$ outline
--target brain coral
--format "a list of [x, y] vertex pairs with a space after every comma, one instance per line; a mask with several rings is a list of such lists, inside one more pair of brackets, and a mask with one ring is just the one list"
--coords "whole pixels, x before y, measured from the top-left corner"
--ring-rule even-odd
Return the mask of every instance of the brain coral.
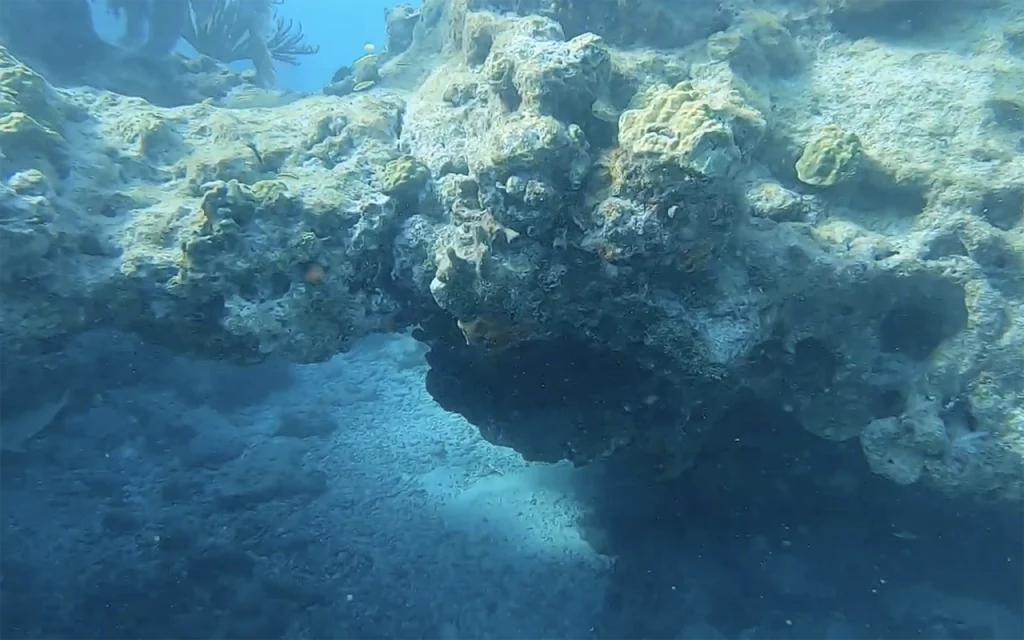
[[662, 85], [651, 91], [642, 107], [625, 111], [619, 120], [619, 144], [628, 152], [657, 162], [689, 167], [710, 176], [722, 176], [734, 173], [744, 153], [759, 142], [767, 125], [763, 114], [748, 104], [734, 91], [704, 92], [687, 80], [672, 87]]

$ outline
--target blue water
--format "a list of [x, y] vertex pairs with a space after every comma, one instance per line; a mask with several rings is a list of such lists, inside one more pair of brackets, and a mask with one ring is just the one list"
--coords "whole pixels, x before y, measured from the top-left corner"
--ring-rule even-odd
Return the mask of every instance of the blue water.
[[[419, 5], [418, 0], [403, 2], [395, 0], [290, 0], [276, 7], [277, 15], [286, 20], [293, 20], [302, 26], [306, 43], [320, 47], [318, 54], [300, 57], [298, 66], [277, 63], [278, 86], [283, 89], [305, 92], [317, 92], [325, 85], [340, 66], [347, 65], [364, 54], [366, 44], [373, 45], [376, 50], [383, 50], [385, 41], [385, 9], [401, 4]], [[94, 7], [93, 14], [97, 31], [108, 41], [115, 42], [122, 31], [122, 23], [98, 7]], [[183, 41], [177, 49], [187, 55], [194, 55], [194, 51]], [[231, 66], [240, 72], [252, 66], [245, 61]]]

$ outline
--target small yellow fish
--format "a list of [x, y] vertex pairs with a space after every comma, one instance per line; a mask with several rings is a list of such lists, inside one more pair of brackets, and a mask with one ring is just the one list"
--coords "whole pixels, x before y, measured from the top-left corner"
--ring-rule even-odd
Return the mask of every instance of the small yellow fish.
[[375, 52], [375, 45], [371, 43], [368, 43], [364, 44], [363, 49], [365, 53], [370, 54]]

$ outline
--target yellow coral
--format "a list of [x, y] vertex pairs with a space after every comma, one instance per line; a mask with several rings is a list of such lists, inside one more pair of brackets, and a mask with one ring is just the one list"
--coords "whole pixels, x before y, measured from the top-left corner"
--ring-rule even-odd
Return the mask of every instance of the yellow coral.
[[795, 166], [798, 178], [808, 185], [828, 187], [850, 179], [860, 169], [863, 150], [859, 139], [855, 134], [850, 133], [835, 125], [825, 125], [805, 147]]
[[736, 91], [706, 93], [699, 90], [690, 82], [681, 82], [673, 87], [663, 86], [650, 94], [643, 107], [625, 111], [620, 118], [619, 143], [627, 152], [662, 162], [694, 167], [707, 173], [727, 172], [730, 165], [742, 155], [743, 148], [753, 146], [758, 142], [766, 127], [764, 116], [744, 101]]
[[411, 155], [403, 155], [387, 163], [383, 168], [380, 179], [383, 193], [400, 199], [415, 198], [419, 191], [430, 177], [430, 172], [428, 168]]

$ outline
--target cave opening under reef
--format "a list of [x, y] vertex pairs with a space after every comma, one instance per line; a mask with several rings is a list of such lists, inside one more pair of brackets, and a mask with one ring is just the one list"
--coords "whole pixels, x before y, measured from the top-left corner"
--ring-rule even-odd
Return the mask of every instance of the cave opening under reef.
[[[924, 486], [900, 486], [870, 472], [857, 439], [831, 443], [808, 432], [779, 404], [743, 391], [704, 434], [693, 465], [670, 477], [659, 474], [651, 450], [627, 444], [591, 466], [595, 483], [586, 490], [589, 515], [580, 526], [583, 537], [599, 552], [617, 558], [597, 637], [679, 638], [718, 632], [727, 637], [896, 637], [1003, 638], [1007, 625], [989, 623], [949, 602], [994, 603], [1020, 618], [1024, 592], [1022, 505], [987, 505], [942, 495]], [[465, 345], [460, 335], [452, 332], [429, 342], [427, 390], [444, 409], [462, 414], [491, 442], [517, 449], [528, 459], [588, 461], [573, 440], [608, 436], [614, 425], [678, 424], [680, 407], [672, 404], [672, 384], [626, 354], [605, 352], [578, 341], [550, 340], [527, 343], [498, 353], [485, 353]], [[700, 611], [686, 611], [682, 618], [707, 620], [712, 627], [679, 628], [680, 608], [694, 607], [693, 589], [708, 591]]]
[[429, 367], [426, 383], [428, 392], [445, 409], [462, 415], [479, 429], [484, 438], [495, 444], [512, 447], [531, 460], [551, 462], [567, 459], [575, 463], [585, 463], [594, 458], [605, 443], [614, 439], [617, 430], [647, 423], [663, 423], [677, 419], [678, 408], [672, 403], [667, 382], [642, 365], [609, 350], [597, 349], [577, 340], [529, 341], [499, 353], [484, 352], [455, 341], [433, 342], [427, 356]]
[[[601, 637], [617, 637], [628, 633], [653, 638], [681, 637], [670, 616], [629, 618], [628, 612], [643, 603], [647, 608], [673, 608], [678, 588], [694, 565], [700, 572], [703, 560], [713, 559], [727, 567], [732, 579], [705, 614], [726, 637], [993, 638], [1016, 637], [1024, 600], [1024, 536], [1020, 504], [985, 505], [940, 495], [925, 486], [898, 486], [868, 470], [857, 442], [830, 443], [807, 432], [779, 407], [748, 396], [729, 409], [712, 430], [713, 438], [688, 472], [666, 483], [646, 481], [644, 458], [626, 455], [609, 461], [594, 496], [593, 532], [620, 557]], [[983, 603], [994, 603], [1017, 616], [1004, 623]], [[709, 583], [722, 578], [710, 570]], [[756, 631], [748, 625], [751, 620], [759, 621]]]

